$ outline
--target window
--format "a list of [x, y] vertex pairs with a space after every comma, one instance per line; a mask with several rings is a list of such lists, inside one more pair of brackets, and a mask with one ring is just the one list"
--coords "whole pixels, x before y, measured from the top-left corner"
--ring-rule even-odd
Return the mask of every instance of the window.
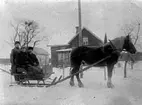
[[88, 37], [83, 37], [83, 45], [88, 45]]
[[62, 54], [60, 53], [58, 53], [58, 60], [61, 61], [62, 59]]

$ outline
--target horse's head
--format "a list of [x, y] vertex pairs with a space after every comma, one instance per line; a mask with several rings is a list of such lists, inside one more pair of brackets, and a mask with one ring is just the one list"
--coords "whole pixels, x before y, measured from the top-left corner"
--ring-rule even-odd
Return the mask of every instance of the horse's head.
[[124, 40], [123, 50], [124, 48], [126, 51], [132, 53], [130, 54], [135, 54], [137, 50], [136, 49], [134, 45], [131, 40], [130, 36], [128, 35], [127, 35]]

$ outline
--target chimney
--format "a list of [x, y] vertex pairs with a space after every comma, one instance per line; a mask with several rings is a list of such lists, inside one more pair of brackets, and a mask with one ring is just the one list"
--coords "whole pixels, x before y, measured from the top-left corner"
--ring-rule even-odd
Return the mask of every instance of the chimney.
[[79, 31], [79, 26], [76, 26], [76, 35]]

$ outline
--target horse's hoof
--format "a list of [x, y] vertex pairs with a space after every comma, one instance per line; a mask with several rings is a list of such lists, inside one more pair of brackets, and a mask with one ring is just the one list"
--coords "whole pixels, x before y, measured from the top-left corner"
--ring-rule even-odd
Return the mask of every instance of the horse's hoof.
[[112, 83], [108, 82], [107, 85], [108, 88], [114, 88], [114, 85]]
[[81, 89], [82, 88], [84, 87], [83, 83], [78, 83], [78, 85]]
[[70, 81], [70, 86], [74, 86], [75, 85], [73, 81]]

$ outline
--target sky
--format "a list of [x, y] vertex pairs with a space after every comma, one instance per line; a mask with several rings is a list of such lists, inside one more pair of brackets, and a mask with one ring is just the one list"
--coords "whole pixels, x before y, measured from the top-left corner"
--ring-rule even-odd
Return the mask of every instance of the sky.
[[[15, 32], [13, 28], [10, 23], [14, 24], [15, 25], [22, 20], [33, 20], [39, 23], [39, 24], [41, 31], [38, 36], [43, 36], [43, 35], [48, 37], [48, 40], [42, 42], [37, 46], [49, 51], [50, 54], [49, 48], [47, 48], [47, 45], [66, 44], [67, 44], [70, 39], [75, 35], [75, 27], [78, 26], [78, 7], [77, 0], [0, 0], [0, 58], [8, 58], [12, 48], [8, 43], [9, 41], [10, 43], [10, 37], [15, 34], [13, 33]], [[83, 27], [86, 27], [99, 37], [99, 38], [103, 40], [104, 38], [105, 33], [107, 33], [108, 38], [111, 39], [120, 36], [124, 34], [121, 28], [125, 25], [123, 24], [128, 24], [132, 21], [137, 20], [135, 19], [140, 18], [141, 21], [142, 7], [142, 1], [138, 0], [85, 0], [81, 0], [82, 24]], [[136, 3], [133, 6], [132, 3]]]

